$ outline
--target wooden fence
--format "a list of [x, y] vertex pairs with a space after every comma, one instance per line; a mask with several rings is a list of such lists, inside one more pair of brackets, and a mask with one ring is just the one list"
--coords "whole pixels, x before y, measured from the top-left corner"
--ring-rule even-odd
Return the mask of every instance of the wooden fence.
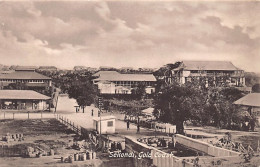
[[62, 115], [57, 114], [56, 113], [55, 118], [70, 129], [75, 132], [79, 135], [83, 134], [82, 133], [81, 131], [82, 127], [75, 123], [70, 120], [64, 116]]
[[16, 120], [21, 119], [19, 120], [24, 119], [40, 119], [51, 118], [55, 118], [55, 115], [52, 113], [42, 113], [44, 112], [36, 113], [29, 113], [31, 112], [24, 113], [14, 112], [16, 113], [6, 112], [0, 112], [0, 120], [4, 120], [11, 119]]

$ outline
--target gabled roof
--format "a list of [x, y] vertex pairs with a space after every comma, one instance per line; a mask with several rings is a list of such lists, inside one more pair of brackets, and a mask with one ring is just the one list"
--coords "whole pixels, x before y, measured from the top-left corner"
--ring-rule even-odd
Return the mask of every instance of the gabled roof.
[[143, 114], [152, 115], [153, 115], [154, 108], [150, 108], [152, 107], [148, 108], [147, 108], [143, 110], [142, 111]]
[[234, 102], [234, 104], [247, 106], [260, 107], [260, 93], [253, 93], [249, 94], [245, 96]]
[[229, 71], [240, 70], [231, 63], [233, 62], [227, 61], [182, 61], [182, 62], [179, 67], [174, 70], [178, 70], [180, 69], [187, 70], [214, 70], [225, 71]]
[[99, 117], [93, 117], [93, 120], [96, 121], [100, 121], [101, 119], [101, 121], [114, 119], [117, 117], [113, 116], [107, 115], [109, 116], [101, 116], [101, 118]]
[[96, 81], [156, 81], [156, 78], [152, 75], [154, 74], [121, 74], [115, 71], [101, 71], [97, 73], [92, 76], [101, 76], [98, 78], [93, 80]]
[[0, 99], [11, 100], [30, 100], [28, 99], [33, 100], [46, 100], [51, 99], [51, 98], [47, 96], [31, 90], [0, 90]]
[[40, 65], [39, 70], [45, 69], [50, 70], [50, 69], [53, 70], [57, 70], [57, 67], [53, 66], [41, 66]]
[[0, 79], [27, 79], [31, 80], [36, 79], [48, 80], [52, 79], [48, 77], [43, 75], [36, 72], [28, 71], [15, 71], [15, 72], [7, 74], [0, 74]]
[[38, 68], [35, 66], [18, 66], [14, 69], [17, 71], [34, 71]]
[[103, 75], [112, 75], [121, 74], [116, 71], [100, 71], [94, 74], [93, 75], [93, 76], [98, 77], [99, 77]]

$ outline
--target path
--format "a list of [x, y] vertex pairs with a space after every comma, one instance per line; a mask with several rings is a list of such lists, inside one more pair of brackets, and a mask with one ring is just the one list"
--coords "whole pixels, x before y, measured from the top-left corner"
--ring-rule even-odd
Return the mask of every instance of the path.
[[[82, 113], [82, 109], [77, 114], [74, 106], [78, 106], [75, 99], [69, 99], [68, 96], [59, 96], [59, 98], [57, 108], [57, 114], [61, 114], [62, 115], [71, 121], [80, 126], [87, 129], [94, 129], [93, 126], [93, 120], [91, 115], [91, 111], [93, 108], [94, 112], [94, 117], [98, 117], [98, 109], [93, 106], [87, 106], [85, 109], [85, 113]], [[126, 130], [126, 122], [123, 121], [125, 115], [116, 113], [112, 115], [116, 116], [116, 131], [119, 135], [136, 137], [136, 138], [144, 136], [154, 136], [160, 134], [166, 134], [153, 130], [155, 129], [140, 128], [140, 132], [139, 134], [135, 133], [137, 132], [137, 126], [134, 124], [130, 124], [130, 130]], [[190, 129], [185, 130], [187, 134], [188, 134], [204, 136], [210, 138], [214, 138], [216, 135], [219, 139], [220, 138], [224, 135], [220, 134], [214, 134], [208, 133], [201, 131], [197, 131]], [[109, 115], [112, 113], [102, 113], [103, 114], [100, 116]]]

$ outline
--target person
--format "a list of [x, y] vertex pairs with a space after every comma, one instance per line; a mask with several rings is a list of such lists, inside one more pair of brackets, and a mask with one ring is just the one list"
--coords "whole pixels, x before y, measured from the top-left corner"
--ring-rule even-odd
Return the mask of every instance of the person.
[[249, 121], [251, 131], [254, 131], [255, 127], [255, 123], [254, 119], [251, 119], [250, 122]]
[[141, 125], [137, 124], [137, 133], [140, 133], [140, 126]]
[[130, 128], [130, 123], [128, 119], [127, 124], [127, 130], [131, 129]]
[[92, 108], [92, 115], [91, 113], [92, 117], [94, 114], [94, 110]]
[[174, 136], [173, 134], [172, 139], [172, 140], [174, 148], [175, 148], [176, 144], [175, 134]]

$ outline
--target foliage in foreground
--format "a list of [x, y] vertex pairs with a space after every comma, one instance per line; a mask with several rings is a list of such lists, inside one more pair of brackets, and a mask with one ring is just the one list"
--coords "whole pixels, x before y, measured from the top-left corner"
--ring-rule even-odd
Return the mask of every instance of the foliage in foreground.
[[239, 117], [238, 110], [237, 106], [233, 105], [232, 103], [243, 96], [242, 92], [236, 88], [230, 87], [219, 88], [215, 87], [206, 87], [200, 84], [188, 83], [181, 85], [177, 83], [174, 83], [162, 89], [155, 97], [154, 101], [156, 110], [155, 109], [154, 115], [158, 117], [161, 121], [176, 124], [176, 129], [177, 133], [184, 133], [183, 125], [184, 121], [189, 121], [194, 124], [205, 125], [212, 125], [218, 127], [227, 128], [231, 128], [232, 125], [241, 123], [241, 118]]

